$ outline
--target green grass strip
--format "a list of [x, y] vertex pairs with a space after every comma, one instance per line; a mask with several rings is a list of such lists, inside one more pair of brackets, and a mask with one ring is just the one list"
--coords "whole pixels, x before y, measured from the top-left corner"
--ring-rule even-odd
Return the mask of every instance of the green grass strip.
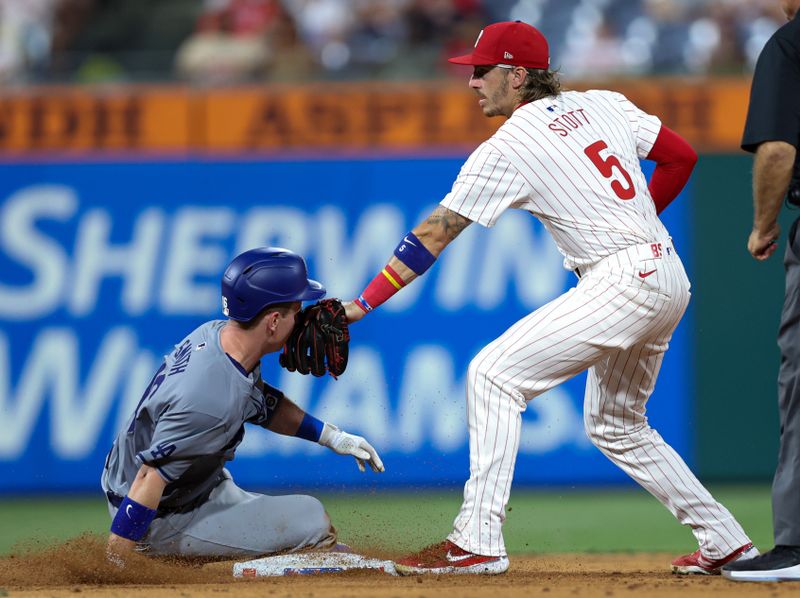
[[[504, 532], [508, 550], [511, 554], [562, 552], [673, 552], [677, 554], [695, 550], [696, 543], [689, 529], [679, 525], [655, 499], [640, 489], [604, 490], [563, 490], [540, 491], [522, 490], [512, 492]], [[357, 494], [319, 494], [340, 534], [340, 539], [358, 547], [379, 548], [394, 552], [412, 550], [443, 539], [450, 530], [461, 501], [460, 490], [447, 491]], [[66, 539], [87, 531], [106, 535], [110, 521], [102, 498], [0, 499], [0, 554], [7, 554], [20, 544], [33, 545]], [[768, 486], [738, 487], [721, 486], [711, 491], [737, 517], [756, 544], [764, 550], [772, 545], [770, 493]]]

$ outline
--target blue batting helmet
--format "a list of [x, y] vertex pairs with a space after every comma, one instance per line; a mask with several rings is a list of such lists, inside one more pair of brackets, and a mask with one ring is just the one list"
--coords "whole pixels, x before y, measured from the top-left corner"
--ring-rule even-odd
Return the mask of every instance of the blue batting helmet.
[[262, 247], [249, 250], [236, 257], [225, 270], [221, 281], [223, 313], [231, 319], [244, 322], [249, 321], [270, 304], [318, 299], [324, 296], [326, 292], [322, 284], [308, 278], [306, 263], [302, 257], [287, 249], [276, 247]]

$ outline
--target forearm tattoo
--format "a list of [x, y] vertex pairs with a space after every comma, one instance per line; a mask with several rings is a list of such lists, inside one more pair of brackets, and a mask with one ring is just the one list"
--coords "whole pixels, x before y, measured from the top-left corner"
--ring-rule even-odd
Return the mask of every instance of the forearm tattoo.
[[442, 206], [438, 206], [425, 221], [431, 226], [439, 226], [443, 230], [448, 242], [456, 238], [472, 221], [459, 214], [448, 209]]

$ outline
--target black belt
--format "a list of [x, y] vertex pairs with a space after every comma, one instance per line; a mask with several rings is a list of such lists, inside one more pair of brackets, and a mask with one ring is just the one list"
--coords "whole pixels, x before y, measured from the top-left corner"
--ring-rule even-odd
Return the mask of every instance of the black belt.
[[[155, 518], [161, 518], [173, 514], [180, 514], [192, 511], [202, 504], [209, 496], [205, 494], [184, 505], [182, 505], [171, 507], [163, 507], [159, 506], [156, 512]], [[124, 498], [109, 490], [106, 493], [107, 499], [110, 504], [116, 508], [119, 508]]]

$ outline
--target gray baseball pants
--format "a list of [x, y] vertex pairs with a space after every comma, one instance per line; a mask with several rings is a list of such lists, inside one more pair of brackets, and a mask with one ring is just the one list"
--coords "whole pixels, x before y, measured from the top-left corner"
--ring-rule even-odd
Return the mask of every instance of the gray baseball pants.
[[800, 546], [800, 236], [798, 232], [799, 217], [791, 227], [784, 259], [786, 287], [778, 337], [778, 343], [781, 353], [781, 362], [778, 379], [780, 435], [780, 445], [778, 462], [774, 478], [772, 492], [773, 520], [775, 544]]
[[[168, 515], [154, 519], [140, 546], [147, 555], [177, 555], [189, 557], [228, 557], [257, 556], [285, 551], [293, 551], [309, 548], [328, 549], [336, 544], [336, 533], [321, 502], [314, 497], [303, 495], [271, 496], [244, 491], [235, 484], [228, 471], [224, 470], [225, 478], [212, 492], [208, 500], [190, 512]], [[116, 514], [117, 508], [108, 505], [112, 519]]]

